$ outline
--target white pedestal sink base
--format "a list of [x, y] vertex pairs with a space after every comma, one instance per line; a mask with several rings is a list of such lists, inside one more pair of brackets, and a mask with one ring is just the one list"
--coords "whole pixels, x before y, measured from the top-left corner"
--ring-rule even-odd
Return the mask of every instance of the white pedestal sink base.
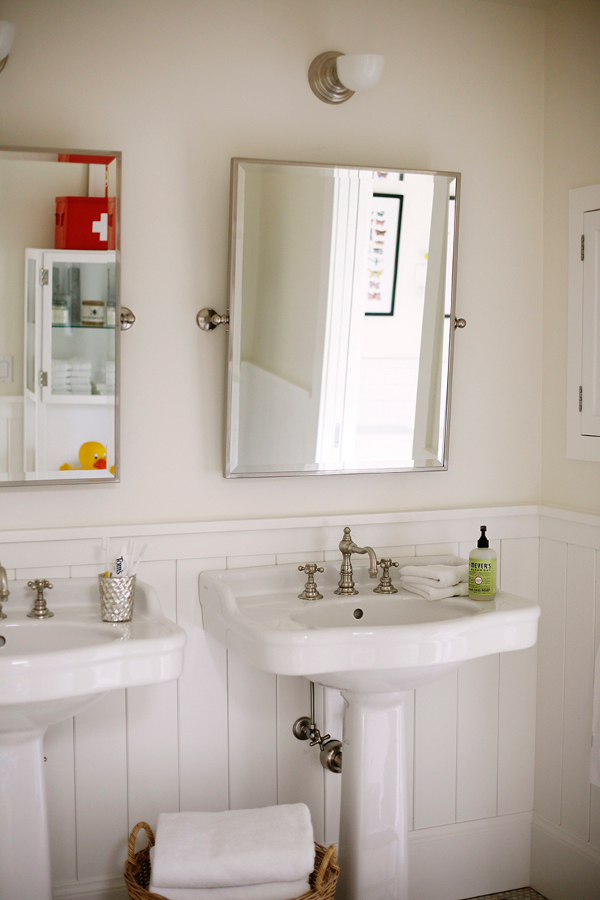
[[[318, 584], [324, 599], [306, 602], [299, 593], [298, 564], [205, 572], [200, 575], [199, 586], [205, 630], [252, 665], [269, 673], [303, 677], [341, 691], [346, 703], [343, 743], [339, 900], [408, 900], [407, 842], [408, 830], [404, 706], [407, 691], [445, 674], [470, 659], [529, 647], [536, 643], [539, 606], [533, 601], [500, 592], [493, 603], [481, 604], [461, 596], [433, 602], [402, 589], [391, 598], [375, 594], [365, 567], [355, 567], [354, 575], [359, 596], [335, 596], [340, 567], [325, 562]], [[421, 557], [396, 559], [399, 565], [462, 565], [467, 561], [457, 557]]]
[[26, 898], [30, 900], [52, 900], [48, 825], [43, 764], [43, 737], [45, 729], [15, 733], [0, 733], [0, 898]]
[[130, 623], [106, 623], [101, 620], [97, 578], [53, 579], [53, 618], [34, 620], [27, 615], [32, 605], [31, 590], [25, 581], [11, 582], [9, 614], [0, 628], [0, 661], [0, 900], [52, 900], [47, 807], [44, 780], [43, 736], [48, 726], [76, 715], [102, 698], [107, 691], [170, 681], [179, 677], [182, 671], [185, 634], [181, 628], [163, 616], [155, 590], [141, 582], [137, 582], [134, 613]]
[[343, 691], [342, 695], [347, 705], [344, 714], [342, 786], [339, 852], [340, 876], [336, 896], [343, 900], [408, 900], [408, 814], [405, 734], [405, 702], [408, 692], [368, 694]]

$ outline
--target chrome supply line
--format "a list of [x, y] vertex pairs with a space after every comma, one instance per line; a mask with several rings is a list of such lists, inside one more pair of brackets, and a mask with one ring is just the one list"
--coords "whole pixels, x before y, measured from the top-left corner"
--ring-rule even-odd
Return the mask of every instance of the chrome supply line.
[[322, 736], [315, 722], [314, 682], [310, 681], [310, 716], [299, 717], [293, 724], [293, 734], [299, 740], [310, 740], [310, 746], [319, 746], [320, 752], [320, 760], [323, 767], [335, 773], [342, 773], [342, 743], [338, 740], [334, 739], [328, 734]]

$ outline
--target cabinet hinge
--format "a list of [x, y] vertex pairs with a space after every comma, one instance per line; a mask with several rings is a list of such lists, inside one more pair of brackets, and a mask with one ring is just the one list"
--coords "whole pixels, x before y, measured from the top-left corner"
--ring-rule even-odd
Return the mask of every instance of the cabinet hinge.
[[579, 386], [579, 412], [582, 412], [582, 386]]
[[48, 385], [48, 372], [44, 371], [40, 371], [38, 377], [38, 381], [40, 386], [43, 387], [47, 387]]
[[49, 270], [42, 268], [39, 274], [39, 282], [41, 286], [49, 285]]
[[581, 261], [584, 261], [585, 245], [585, 236], [583, 233], [581, 236]]

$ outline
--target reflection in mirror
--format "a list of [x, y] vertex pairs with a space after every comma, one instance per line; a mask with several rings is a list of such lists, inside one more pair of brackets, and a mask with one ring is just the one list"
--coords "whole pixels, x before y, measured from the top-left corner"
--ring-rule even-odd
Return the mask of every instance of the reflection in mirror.
[[0, 334], [0, 485], [103, 481], [118, 481], [118, 392], [119, 331], [114, 324], [119, 321], [119, 207], [120, 153], [0, 148], [0, 307], [3, 325]]
[[454, 317], [459, 185], [458, 173], [402, 171], [236, 159], [232, 161], [228, 418], [226, 477], [446, 469]]

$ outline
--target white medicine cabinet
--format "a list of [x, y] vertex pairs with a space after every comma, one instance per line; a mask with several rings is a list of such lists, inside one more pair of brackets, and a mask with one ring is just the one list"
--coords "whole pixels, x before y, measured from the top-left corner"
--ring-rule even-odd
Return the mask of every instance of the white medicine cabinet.
[[[25, 253], [25, 326], [24, 467], [26, 480], [84, 478], [91, 480], [114, 479], [115, 449], [115, 360], [116, 356], [115, 295], [116, 256], [114, 251], [90, 251], [27, 249]], [[100, 461], [79, 457], [79, 449], [90, 441], [106, 450], [106, 462]]]
[[569, 269], [567, 423], [567, 458], [600, 462], [600, 184], [571, 190], [569, 194]]

